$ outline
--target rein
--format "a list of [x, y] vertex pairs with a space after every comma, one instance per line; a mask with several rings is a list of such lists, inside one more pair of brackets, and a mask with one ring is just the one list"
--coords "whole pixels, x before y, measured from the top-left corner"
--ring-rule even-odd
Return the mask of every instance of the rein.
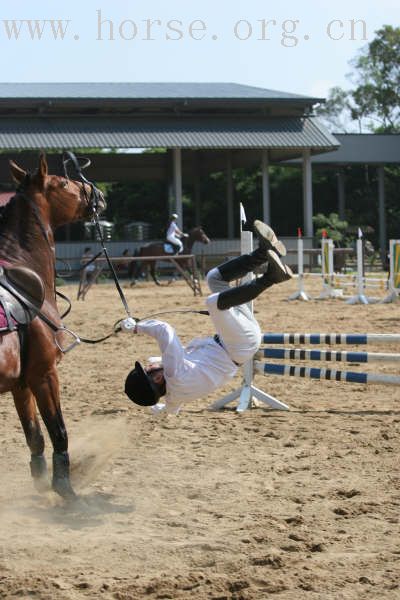
[[[68, 162], [71, 161], [76, 171], [81, 182], [90, 186], [91, 190], [91, 198], [87, 197], [86, 189], [83, 184], [83, 190], [88, 203], [91, 205], [92, 211], [92, 220], [95, 225], [101, 245], [104, 254], [111, 272], [118, 292], [123, 305], [128, 317], [132, 316], [125, 296], [121, 287], [114, 267], [109, 257], [108, 251], [106, 249], [102, 232], [99, 221], [98, 210], [98, 204], [99, 196], [98, 191], [94, 184], [87, 179], [82, 173], [82, 169], [90, 164], [90, 160], [81, 166], [75, 155], [72, 152], [68, 151], [63, 154], [63, 163], [65, 176], [68, 178], [67, 167]], [[90, 261], [93, 262], [98, 255]]]

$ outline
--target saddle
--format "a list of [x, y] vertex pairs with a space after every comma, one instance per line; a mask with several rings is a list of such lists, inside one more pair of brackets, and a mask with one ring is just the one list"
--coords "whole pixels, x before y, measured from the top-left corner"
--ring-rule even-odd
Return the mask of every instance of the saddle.
[[0, 304], [3, 309], [8, 326], [1, 329], [12, 330], [18, 329], [16, 324], [25, 325], [31, 322], [38, 314], [44, 302], [45, 292], [43, 281], [34, 271], [26, 267], [4, 267], [0, 266]]
[[178, 253], [180, 248], [178, 245], [174, 244], [168, 240], [165, 240], [164, 243], [164, 252], [167, 254], [172, 254], [174, 255]]

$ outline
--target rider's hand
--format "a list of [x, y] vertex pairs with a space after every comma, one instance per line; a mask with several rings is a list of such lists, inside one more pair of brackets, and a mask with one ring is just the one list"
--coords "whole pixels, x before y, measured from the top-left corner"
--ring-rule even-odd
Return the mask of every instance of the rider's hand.
[[121, 321], [120, 325], [121, 329], [121, 331], [126, 333], [130, 332], [133, 333], [137, 333], [136, 322], [135, 318], [130, 317]]
[[183, 237], [188, 238], [189, 236], [189, 234], [185, 233], [183, 233]]

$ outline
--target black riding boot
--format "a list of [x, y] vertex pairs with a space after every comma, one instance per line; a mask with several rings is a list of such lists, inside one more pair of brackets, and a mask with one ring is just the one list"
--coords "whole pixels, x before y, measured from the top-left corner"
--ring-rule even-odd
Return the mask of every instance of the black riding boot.
[[[281, 261], [275, 252], [269, 251], [267, 255], [268, 263], [268, 269], [266, 273], [260, 277], [254, 279], [250, 282], [241, 286], [233, 287], [218, 294], [217, 307], [221, 310], [226, 310], [234, 306], [247, 303], [253, 300], [266, 289], [272, 285], [286, 281], [292, 278], [293, 274], [290, 268]], [[253, 257], [254, 253], [240, 257], [221, 266], [223, 267], [231, 265], [229, 264], [244, 258]], [[225, 276], [229, 276], [229, 268], [226, 274], [222, 272], [220, 267], [217, 267], [226, 281]], [[237, 273], [233, 275], [233, 279], [241, 277]], [[234, 273], [233, 264], [230, 272]]]
[[252, 272], [257, 268], [266, 263], [269, 259], [267, 251], [261, 247], [249, 254], [244, 254], [238, 257], [232, 259], [218, 266], [218, 268], [223, 280], [229, 282], [241, 278], [250, 272]]
[[228, 290], [221, 292], [218, 297], [217, 304], [218, 309], [225, 310], [237, 305], [245, 304], [253, 300], [267, 288], [273, 285], [273, 282], [268, 277], [268, 273], [266, 273], [262, 276], [254, 279], [250, 282], [236, 287], [233, 287]]

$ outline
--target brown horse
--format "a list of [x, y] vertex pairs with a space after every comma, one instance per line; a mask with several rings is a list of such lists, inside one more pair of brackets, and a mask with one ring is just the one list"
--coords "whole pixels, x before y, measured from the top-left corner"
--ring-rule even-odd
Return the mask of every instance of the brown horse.
[[[175, 250], [169, 242], [154, 242], [141, 247], [134, 256], [143, 257], [140, 267], [136, 267], [135, 274], [144, 269], [144, 268], [149, 269], [152, 278], [157, 285], [161, 285], [156, 275], [156, 261], [146, 261], [145, 257], [166, 256], [174, 256]], [[210, 240], [202, 228], [199, 226], [190, 231], [187, 237], [183, 238], [183, 250], [181, 254], [186, 255], [192, 254], [192, 249], [195, 242], [199, 242], [203, 244], [209, 244]], [[179, 260], [179, 265], [184, 269], [190, 270], [190, 264], [188, 259]], [[171, 252], [166, 252], [164, 246], [170, 246]]]
[[[47, 162], [42, 154], [37, 172], [31, 175], [10, 160], [11, 175], [18, 184], [17, 193], [2, 210], [0, 221], [0, 262], [3, 272], [15, 280], [13, 273], [21, 273], [41, 286], [42, 294], [39, 315], [21, 321], [13, 314], [15, 327], [3, 326], [0, 332], [0, 393], [11, 391], [31, 455], [30, 469], [36, 487], [40, 492], [49, 488], [46, 463], [44, 456], [44, 440], [37, 414], [37, 406], [50, 437], [53, 449], [52, 489], [66, 499], [73, 499], [75, 495], [69, 477], [68, 439], [60, 404], [59, 380], [56, 366], [62, 356], [59, 337], [62, 332], [57, 330], [61, 323], [56, 303], [55, 284], [55, 245], [53, 231], [58, 226], [86, 218], [92, 215], [94, 197], [100, 210], [105, 208], [103, 195], [94, 187], [62, 177], [48, 175]], [[19, 289], [22, 294], [28, 289], [21, 285]]]

